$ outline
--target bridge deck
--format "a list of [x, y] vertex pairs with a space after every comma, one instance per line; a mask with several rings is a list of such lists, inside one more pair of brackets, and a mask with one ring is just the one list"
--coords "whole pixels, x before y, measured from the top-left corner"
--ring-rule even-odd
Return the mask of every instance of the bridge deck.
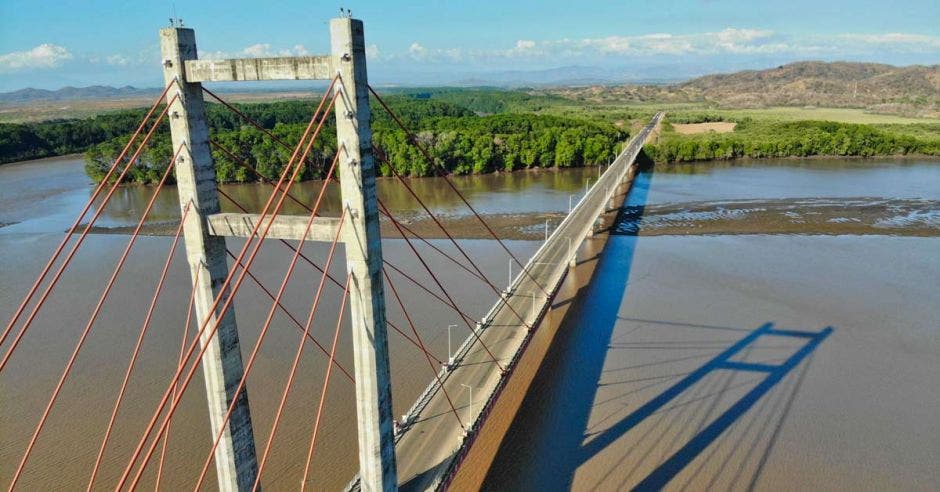
[[[477, 336], [471, 335], [456, 352], [454, 365], [450, 370], [442, 369], [439, 378], [458, 411], [460, 422], [455, 416], [437, 380], [433, 381], [406, 415], [408, 419], [398, 436], [396, 447], [399, 482], [403, 490], [435, 490], [450, 479], [486, 418], [487, 413], [511, 373], [515, 363], [524, 351], [530, 336], [528, 325], [537, 327], [565, 276], [569, 265], [585, 237], [590, 235], [599, 216], [607, 211], [609, 202], [625, 179], [642, 147], [663, 116], [660, 112], [632, 140], [526, 265], [527, 273], [520, 273], [513, 282], [510, 294], [491, 308], [477, 332]], [[484, 347], [484, 343], [500, 362], [497, 366]], [[358, 488], [355, 480], [349, 488]], [[522, 323], [517, 314], [525, 319]]]

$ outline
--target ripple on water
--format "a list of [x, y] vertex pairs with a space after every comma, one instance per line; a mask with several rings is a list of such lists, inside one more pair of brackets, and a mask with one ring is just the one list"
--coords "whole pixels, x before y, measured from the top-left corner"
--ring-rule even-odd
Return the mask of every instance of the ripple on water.
[[625, 208], [613, 230], [615, 234], [643, 235], [696, 234], [881, 234], [925, 236], [940, 235], [940, 201], [920, 199], [895, 199], [876, 197], [823, 198], [812, 197], [788, 199], [692, 202], [654, 205], [643, 207]]

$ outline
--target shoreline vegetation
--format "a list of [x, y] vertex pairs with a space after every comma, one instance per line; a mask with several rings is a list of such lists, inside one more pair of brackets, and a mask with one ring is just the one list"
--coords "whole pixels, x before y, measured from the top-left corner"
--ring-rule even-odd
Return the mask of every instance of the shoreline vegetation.
[[[387, 96], [388, 103], [435, 159], [433, 165], [408, 141], [408, 137], [384, 112], [373, 111], [373, 141], [377, 150], [376, 166], [379, 176], [392, 176], [391, 165], [404, 176], [421, 177], [439, 175], [441, 167], [446, 173], [462, 175], [535, 168], [559, 168], [606, 164], [616, 155], [618, 143], [627, 140], [629, 133], [610, 123], [546, 114], [500, 111], [506, 105], [529, 99], [543, 99], [512, 92], [486, 91], [504, 95], [497, 105], [481, 100], [471, 104], [499, 112], [495, 114], [425, 97], [421, 94]], [[141, 109], [102, 115], [90, 119], [32, 124], [0, 124], [0, 156], [9, 162], [76, 152], [85, 144], [86, 174], [99, 183], [145, 112]], [[208, 104], [207, 117], [214, 140], [232, 154], [212, 148], [219, 183], [242, 183], [259, 181], [258, 176], [239, 162], [245, 162], [266, 178], [276, 180], [292, 153], [273, 142], [259, 130], [246, 124], [237, 116], [214, 104]], [[283, 101], [270, 103], [240, 104], [239, 108], [283, 141], [296, 143], [304, 131], [312, 107], [310, 101]], [[125, 178], [126, 183], [153, 183], [159, 180], [172, 153], [167, 125], [164, 121]], [[322, 178], [336, 152], [335, 130], [331, 121], [327, 121], [305, 164], [300, 180]]]
[[[374, 102], [373, 125], [377, 172], [381, 176], [392, 176], [391, 165], [403, 176], [424, 177], [446, 173], [460, 175], [535, 169], [552, 169], [607, 164], [616, 154], [620, 146], [660, 108], [668, 112], [660, 134], [644, 148], [650, 159], [659, 164], [774, 158], [940, 156], [940, 119], [910, 118], [872, 113], [864, 109], [812, 107], [726, 108], [714, 102], [670, 103], [631, 101], [599, 103], [563, 97], [549, 90], [522, 90], [437, 88], [389, 90], [386, 100], [432, 155], [433, 165], [408, 141], [408, 137]], [[104, 113], [91, 118], [15, 124], [0, 122], [0, 164], [84, 152], [86, 175], [99, 183], [144, 114], [144, 108]], [[207, 104], [207, 118], [215, 141], [268, 179], [277, 179], [291, 153], [218, 104]], [[239, 108], [289, 145], [298, 141], [316, 101], [309, 99], [237, 104]], [[123, 182], [147, 184], [158, 181], [172, 152], [167, 126], [164, 122]], [[298, 179], [303, 180], [322, 178], [336, 152], [334, 126], [327, 121]], [[259, 182], [258, 176], [223, 151], [212, 148], [219, 183]]]
[[[870, 157], [883, 156], [940, 156], [940, 123], [882, 124], [878, 125], [816, 120], [785, 121], [763, 120], [747, 117], [736, 119], [706, 113], [695, 115], [683, 114], [667, 119], [657, 140], [644, 148], [646, 152], [655, 163], [671, 163], [726, 160], [741, 158]], [[679, 133], [672, 127], [672, 123], [692, 124], [720, 122], [734, 123], [734, 131], [724, 132]]]

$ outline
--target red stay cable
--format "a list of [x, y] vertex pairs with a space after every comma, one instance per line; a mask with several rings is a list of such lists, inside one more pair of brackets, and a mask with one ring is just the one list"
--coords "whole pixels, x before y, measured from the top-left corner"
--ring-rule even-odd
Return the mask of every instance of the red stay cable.
[[51, 397], [44, 410], [9, 486], [9, 490], [12, 491], [20, 477], [35, 444], [41, 432], [55, 402], [94, 324], [133, 246], [144, 224], [152, 209], [157, 197], [172, 169], [182, 147], [181, 145], [172, 158], [161, 180], [148, 203], [108, 282], [97, 303], [92, 314], [83, 331], [53, 392]]
[[[278, 137], [272, 132], [240, 110], [231, 104], [223, 100], [218, 96], [203, 86], [202, 88], [204, 92], [231, 111], [245, 120], [249, 124], [265, 134], [275, 142], [289, 150], [293, 149], [288, 144]], [[324, 97], [328, 95], [336, 81], [335, 77], [324, 93]], [[304, 162], [312, 165], [314, 163], [304, 160]]]
[[[264, 182], [273, 186], [274, 184], [271, 180], [262, 174], [244, 160], [240, 158], [217, 142], [213, 140], [209, 140], [211, 145], [225, 154], [232, 160], [241, 166], [251, 171], [259, 177]], [[302, 201], [288, 193], [287, 196], [293, 201], [308, 211], [312, 210]]]
[[480, 278], [496, 293], [500, 302], [504, 303], [523, 325], [530, 329], [530, 327], [523, 317], [513, 308], [508, 299], [503, 297], [500, 291], [485, 275], [444, 226], [430, 210], [422, 200], [387, 160], [385, 160], [394, 174], [438, 226], [451, 242], [478, 273]]
[[[305, 491], [309, 469], [314, 453], [324, 405], [330, 380], [332, 365], [329, 365], [325, 375], [323, 387], [314, 424], [311, 441], [306, 458], [303, 478], [301, 484], [301, 491]], [[338, 343], [339, 335], [347, 303], [352, 274], [350, 272], [347, 277], [340, 310], [338, 317], [331, 350], [331, 359], [335, 359], [336, 350]]]
[[[280, 309], [295, 325], [303, 334], [305, 326], [297, 320], [295, 316], [278, 300], [277, 305]], [[254, 282], [272, 301], [276, 300], [275, 296], [251, 271], [246, 271], [248, 275]], [[308, 333], [306, 337], [310, 339], [326, 356], [330, 355], [327, 350], [313, 335]], [[335, 362], [337, 366], [347, 377], [350, 381], [354, 383], [353, 377], [339, 362]], [[227, 250], [228, 255], [234, 260], [235, 256], [231, 251]], [[243, 269], [243, 265], [239, 263], [237, 266]]]
[[448, 307], [455, 310], [455, 312], [467, 322], [475, 322], [475, 320], [468, 314], [459, 308], [459, 307], [452, 304], [438, 294], [434, 292], [410, 275], [398, 267], [391, 263], [386, 261], [385, 266], [390, 267], [412, 283]]
[[94, 214], [56, 272], [24, 323], [22, 328], [14, 339], [0, 363], [0, 373], [4, 368], [39, 311], [51, 293], [56, 284], [87, 236], [92, 227], [103, 211], [124, 177], [140, 154], [167, 112], [168, 108], [178, 96], [174, 96], [161, 113], [156, 122], [147, 134], [135, 153], [128, 162]]
[[119, 391], [112, 410], [95, 462], [86, 490], [90, 492], [96, 478], [123, 399], [145, 337], [152, 320], [156, 305], [161, 293], [172, 261], [179, 243], [184, 223], [193, 202], [189, 202], [184, 209], [172, 243], [147, 311], [130, 359]]
[[[225, 431], [226, 426], [238, 402], [238, 397], [244, 389], [249, 375], [254, 367], [254, 363], [277, 311], [277, 306], [286, 290], [294, 270], [298, 262], [300, 253], [303, 248], [320, 206], [327, 187], [328, 181], [323, 184], [313, 210], [309, 214], [304, 231], [279, 288], [275, 298], [260, 331], [258, 338], [245, 365], [243, 373], [232, 397], [227, 412], [220, 425], [201, 472], [195, 488], [197, 492], [201, 486], [210, 465], [216, 449]], [[330, 168], [330, 176], [339, 159], [339, 153], [337, 153]], [[319, 300], [319, 294], [322, 290], [324, 275], [321, 279], [321, 289], [317, 290], [318, 295], [315, 301], [315, 307]], [[339, 236], [338, 229], [331, 250], [334, 249]], [[340, 224], [344, 220], [345, 212], [340, 219]], [[309, 328], [305, 327], [305, 334], [309, 332]], [[329, 263], [324, 268], [329, 269]], [[306, 340], [305, 335], [302, 340]], [[330, 362], [332, 366], [332, 357]]]
[[[193, 280], [193, 285], [189, 299], [188, 305], [181, 342], [177, 365], [177, 371], [182, 366], [184, 354], [193, 312], [196, 289], [201, 270], [196, 270]], [[160, 490], [164, 460], [169, 441], [171, 427], [168, 421], [167, 431], [164, 436], [155, 482], [155, 492]], [[172, 396], [176, 397], [176, 387]]]
[[[248, 376], [251, 370], [259, 348], [270, 325], [274, 313], [295, 266], [300, 250], [306, 237], [306, 231], [301, 241], [301, 245], [293, 258], [287, 273], [278, 292], [274, 303], [256, 344], [233, 396], [232, 401], [220, 426], [219, 432], [212, 447], [209, 458], [210, 462], [215, 449], [218, 445], [225, 430], [226, 425], [238, 401], [237, 399], [243, 389]], [[291, 185], [296, 179], [302, 166], [300, 163], [304, 161], [311, 148], [322, 125], [326, 118], [324, 117], [320, 122], [315, 133], [307, 145], [301, 158], [298, 162], [287, 186], [282, 193], [267, 225], [242, 271], [230, 297], [223, 308], [223, 313], [231, 304], [231, 300], [239, 288], [258, 251], [282, 205]], [[163, 430], [160, 431], [152, 444], [130, 486], [132, 490], [136, 487], [150, 459]], [[195, 370], [194, 365], [182, 386], [182, 392], [186, 389]], [[314, 209], [318, 208], [327, 187], [323, 186]], [[168, 415], [172, 414], [176, 409], [179, 401], [178, 397], [171, 405]], [[213, 336], [219, 324], [216, 323], [209, 337]], [[338, 152], [332, 166], [331, 173], [338, 160]], [[204, 478], [206, 469], [204, 468], [200, 479], [200, 485]], [[310, 217], [309, 228], [315, 215], [315, 211]], [[203, 349], [198, 357], [202, 357]], [[260, 220], [264, 220], [263, 213]]]
[[[340, 218], [335, 236], [330, 247], [327, 259], [324, 265], [324, 273], [321, 277], [309, 314], [303, 329], [303, 333], [293, 360], [287, 381], [273, 422], [272, 427], [259, 464], [255, 481], [253, 485], [253, 490], [257, 490], [271, 446], [275, 438], [281, 416], [295, 376], [306, 341], [305, 335], [308, 335], [321, 298], [326, 279], [326, 273], [332, 264], [346, 214], [345, 209]], [[336, 362], [334, 355], [335, 345], [329, 355], [331, 363]]]
[[[122, 475], [116, 488], [118, 490], [124, 486], [135, 463], [139, 457], [169, 398], [172, 390], [182, 375], [181, 368], [175, 374], [159, 404]], [[281, 175], [278, 183], [278, 187], [287, 179], [298, 155], [325, 102], [325, 97], [316, 110], [295, 151]], [[254, 226], [238, 257], [238, 262], [242, 261], [266, 216], [277, 195], [275, 191], [268, 199], [263, 209], [260, 220]], [[221, 318], [231, 305], [234, 295], [244, 279], [243, 273], [226, 299], [207, 338], [211, 339], [218, 328]], [[135, 486], [153, 452], [157, 442], [164, 431], [170, 419], [165, 419], [158, 432], [157, 437], [148, 449], [145, 457], [145, 461], [136, 474], [132, 486]], [[172, 415], [182, 395], [194, 375], [197, 365], [193, 364], [186, 376], [179, 395], [173, 399], [167, 415]], [[234, 277], [232, 270], [227, 276], [214, 300], [209, 312], [215, 312]], [[196, 350], [197, 342], [206, 330], [212, 317], [207, 317], [202, 323], [193, 342], [183, 360], [187, 362]], [[267, 234], [274, 220], [269, 220], [255, 247], [246, 263], [249, 268], [260, 248], [261, 242]], [[277, 214], [283, 202], [283, 195], [274, 210], [273, 217]], [[312, 143], [326, 119], [324, 115], [311, 142]], [[201, 360], [207, 346], [200, 349], [196, 360]], [[289, 183], [293, 182], [301, 166], [298, 166]], [[329, 105], [330, 109], [335, 102], [335, 94]], [[290, 185], [285, 188], [289, 191]]]
[[429, 247], [455, 264], [460, 267], [471, 275], [482, 281], [485, 280], [478, 274], [453, 257], [436, 246], [427, 239], [394, 217], [386, 214], [382, 210], [382, 214], [386, 216], [389, 220], [398, 224], [404, 230]]
[[155, 101], [135, 131], [102, 180], [98, 184], [82, 210], [61, 241], [24, 298], [5, 328], [3, 333], [0, 337], [0, 347], [2, 345], [42, 282], [80, 224], [82, 219], [91, 207], [116, 169], [146, 125], [147, 122], [166, 95], [172, 84], [167, 86], [161, 94]]
[[[225, 153], [234, 161], [244, 167], [253, 171], [264, 182], [270, 185], [275, 186], [271, 181], [256, 170], [246, 162], [212, 140], [211, 144]], [[387, 260], [383, 258], [384, 263], [400, 273], [415, 285], [434, 297], [441, 302], [447, 305], [445, 300], [422, 284]], [[441, 254], [472, 274], [477, 276], [461, 263], [436, 247], [431, 243], [409, 229], [407, 230]], [[218, 192], [243, 212], [248, 213], [247, 209], [220, 188]], [[388, 325], [405, 338], [420, 350], [420, 345], [391, 322], [387, 321]], [[309, 212], [311, 208], [299, 200], [288, 194], [291, 199]], [[307, 257], [301, 253], [301, 258], [321, 272], [320, 268]], [[285, 240], [281, 239], [279, 241], [293, 251], [293, 246]], [[339, 287], [343, 287], [341, 283], [330, 275], [330, 280]], [[473, 319], [461, 310], [460, 315], [469, 320]], [[431, 355], [439, 363], [443, 362]]]
[[[388, 261], [383, 259], [383, 262], [407, 278], [418, 287], [424, 290], [444, 304], [449, 306], [445, 300], [400, 269]], [[391, 321], [386, 320], [386, 324], [420, 350], [420, 345], [405, 333]], [[224, 191], [219, 188], [218, 193], [227, 199], [243, 212], [247, 213], [247, 209]], [[301, 258], [307, 263], [323, 274], [324, 270], [308, 257], [301, 253]], [[338, 287], [343, 288], [343, 284], [330, 274], [327, 274], [327, 278]], [[287, 241], [283, 239], [278, 239], [282, 244], [292, 251], [296, 251], [296, 248]], [[249, 274], [262, 289], [266, 290], [260, 282], [249, 272]], [[460, 311], [460, 315], [471, 321], [471, 317], [462, 311]], [[443, 362], [432, 354], [428, 354], [439, 363]], [[269, 293], [269, 297], [274, 297]], [[349, 375], [344, 369], [344, 373]]]
[[[411, 242], [410, 238], [405, 235], [403, 231], [399, 230], [409, 247], [434, 281], [444, 294], [449, 301], [450, 305], [455, 311], [460, 312], [453, 299], [444, 287], [440, 281]], [[495, 356], [478, 335], [474, 327], [467, 319], [464, 320], [471, 332], [500, 370], [504, 369]], [[380, 207], [389, 213], [383, 202], [379, 201]]]
[[431, 157], [429, 152], [420, 144], [415, 136], [404, 124], [370, 85], [369, 90], [402, 130], [406, 132], [411, 143], [422, 153], [429, 163], [442, 169], [445, 173], [441, 176], [448, 185], [468, 208], [477, 218], [490, 234], [520, 267], [522, 270], [543, 292], [547, 297], [549, 294], [545, 288], [533, 277], [524, 264], [521, 263], [518, 259], [496, 234], [488, 224], [453, 183], [446, 174], [446, 169], [441, 166]]
[[[413, 322], [388, 273], [383, 268], [383, 273], [395, 298], [406, 318], [415, 336], [424, 348], [423, 342]], [[441, 380], [437, 369], [429, 357], [427, 360], [431, 370], [444, 394], [453, 413], [459, 424], [462, 428], [466, 428], [461, 420], [450, 396], [443, 384]]]

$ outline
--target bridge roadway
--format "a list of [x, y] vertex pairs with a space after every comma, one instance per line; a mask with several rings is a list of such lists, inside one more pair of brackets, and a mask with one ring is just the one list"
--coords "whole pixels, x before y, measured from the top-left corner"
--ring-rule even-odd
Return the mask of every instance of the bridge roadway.
[[[435, 490], [448, 483], [457, 469], [527, 345], [531, 333], [527, 325], [537, 327], [563, 280], [583, 240], [592, 234], [602, 214], [619, 204], [610, 203], [620, 187], [628, 178], [640, 150], [662, 118], [663, 113], [658, 113], [630, 142], [529, 261], [526, 266], [527, 274], [520, 271], [503, 299], [497, 302], [477, 327], [477, 337], [471, 334], [455, 353], [453, 366], [442, 368], [438, 375], [459, 414], [459, 423], [436, 377], [400, 422], [401, 426], [396, 438], [396, 449], [399, 483], [402, 490]], [[481, 344], [480, 340], [499, 360], [498, 366]], [[347, 489], [358, 489], [358, 481], [354, 479]], [[517, 314], [526, 320], [521, 322]]]

